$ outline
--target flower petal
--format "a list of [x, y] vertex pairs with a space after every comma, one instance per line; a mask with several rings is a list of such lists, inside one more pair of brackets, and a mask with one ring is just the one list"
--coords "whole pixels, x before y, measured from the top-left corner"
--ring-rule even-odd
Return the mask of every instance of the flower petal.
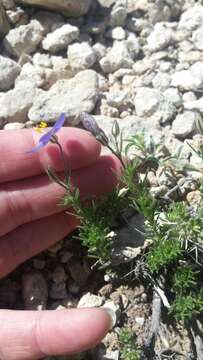
[[55, 133], [59, 131], [63, 125], [65, 121], [66, 117], [66, 114], [64, 113], [62, 113], [59, 118], [56, 122], [52, 128], [53, 133]]

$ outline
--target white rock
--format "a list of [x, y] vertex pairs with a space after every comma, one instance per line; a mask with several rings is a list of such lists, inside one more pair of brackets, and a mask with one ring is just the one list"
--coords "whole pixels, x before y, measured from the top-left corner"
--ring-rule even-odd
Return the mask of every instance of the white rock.
[[77, 306], [79, 308], [83, 308], [100, 307], [102, 305], [103, 301], [102, 297], [92, 294], [89, 292], [82, 296]]
[[203, 25], [203, 6], [199, 5], [194, 5], [196, 6], [191, 6], [188, 10], [184, 12], [181, 16], [178, 26], [179, 29], [183, 29], [191, 31]]
[[180, 106], [182, 104], [182, 100], [179, 92], [177, 88], [169, 88], [165, 90], [163, 94], [165, 98], [172, 102], [175, 106]]
[[157, 89], [163, 90], [167, 89], [170, 85], [171, 80], [171, 76], [170, 75], [166, 73], [158, 72], [153, 79], [152, 84], [154, 88], [159, 88]]
[[36, 87], [34, 87], [32, 83], [28, 81], [27, 83], [22, 81], [12, 90], [9, 91], [0, 96], [0, 127], [2, 127], [5, 123], [10, 122], [22, 122], [22, 123], [26, 122], [27, 118], [28, 111], [32, 105], [37, 91]]
[[35, 53], [32, 59], [33, 63], [35, 66], [39, 66], [45, 68], [51, 68], [53, 64], [52, 65], [52, 60], [50, 56], [51, 55], [39, 53]]
[[105, 35], [108, 38], [110, 38], [114, 40], [124, 40], [126, 38], [126, 34], [125, 30], [121, 27], [116, 27], [112, 29], [110, 29], [108, 30]]
[[37, 47], [41, 41], [43, 37], [44, 30], [40, 23], [36, 20], [32, 20], [29, 24], [25, 25], [22, 25], [9, 31], [8, 35], [5, 37], [4, 41], [4, 45], [7, 51], [12, 55], [16, 57], [20, 57], [23, 53], [29, 54], [35, 51]]
[[203, 97], [202, 97], [197, 100], [192, 101], [188, 101], [184, 103], [184, 109], [191, 110], [196, 110], [202, 113], [203, 113]]
[[161, 23], [157, 23], [154, 28], [154, 29], [148, 37], [147, 40], [148, 45], [148, 49], [152, 52], [159, 51], [167, 47], [172, 43], [173, 37], [173, 32], [171, 29], [167, 28], [162, 24]]
[[135, 106], [136, 114], [139, 116], [149, 116], [153, 114], [156, 110], [158, 110], [161, 98], [161, 94], [159, 90], [154, 89], [146, 87], [141, 87], [137, 89], [137, 91], [134, 102]]
[[203, 49], [203, 25], [202, 23], [202, 27], [201, 27], [195, 31], [194, 31], [192, 36], [192, 40], [194, 44], [197, 49], [202, 51]]
[[20, 72], [21, 71], [21, 67], [14, 61], [8, 58], [1, 56], [0, 57], [0, 91], [6, 91], [10, 89], [14, 84], [16, 78]]
[[126, 41], [127, 47], [131, 57], [132, 57], [133, 60], [135, 60], [139, 54], [140, 52], [140, 46], [138, 38], [135, 34], [131, 33], [128, 36], [127, 40]]
[[190, 70], [181, 70], [183, 71], [176, 72], [173, 74], [172, 75], [171, 86], [178, 87], [179, 87], [184, 90], [191, 90], [198, 89], [201, 85], [201, 80], [193, 75]]
[[95, 52], [89, 44], [85, 42], [81, 43], [75, 43], [71, 45], [68, 46], [68, 51], [67, 53], [69, 62], [72, 69], [81, 70], [87, 69], [94, 65], [97, 59]]
[[127, 96], [127, 92], [123, 91], [117, 91], [115, 92], [109, 92], [107, 96], [107, 104], [114, 107], [118, 108], [123, 105], [125, 100]]
[[35, 66], [29, 63], [25, 63], [27, 64], [23, 65], [20, 75], [17, 77], [16, 81], [16, 85], [20, 83], [20, 82], [29, 81], [33, 86], [37, 87], [42, 88], [46, 85], [47, 81], [46, 76], [46, 69], [38, 66]]
[[202, 83], [201, 86], [203, 86], [203, 61], [199, 61], [195, 62], [190, 68], [190, 72], [192, 73], [192, 75], [199, 79]]
[[193, 101], [197, 100], [197, 98], [194, 92], [192, 91], [189, 91], [185, 92], [182, 96], [183, 103], [184, 102]]
[[127, 11], [126, 4], [121, 2], [120, 1], [120, 5], [118, 1], [117, 1], [112, 9], [110, 16], [110, 20], [109, 24], [111, 27], [122, 26], [123, 26], [127, 17]]
[[172, 130], [173, 134], [179, 138], [184, 139], [188, 136], [192, 135], [196, 129], [196, 121], [201, 120], [201, 117], [199, 113], [190, 111], [185, 111], [181, 114], [177, 115], [176, 119], [173, 121], [172, 126]]
[[99, 43], [97, 43], [92, 46], [94, 47], [92, 47], [96, 56], [98, 62], [102, 57], [104, 57], [106, 53], [106, 48], [103, 44]]
[[24, 128], [24, 124], [17, 122], [13, 122], [15, 123], [9, 123], [4, 126], [4, 130], [18, 130]]
[[79, 29], [75, 26], [73, 26], [69, 24], [66, 24], [61, 27], [56, 29], [56, 30], [51, 33], [48, 33], [44, 40], [42, 41], [42, 45], [43, 49], [48, 51], [52, 53], [55, 53], [66, 48], [67, 48], [68, 45], [79, 37]]
[[112, 73], [121, 68], [130, 68], [133, 66], [134, 62], [132, 58], [132, 56], [128, 48], [126, 41], [115, 41], [112, 47], [105, 57], [103, 57], [100, 61], [100, 65], [104, 73]]
[[[80, 72], [73, 78], [69, 80], [59, 80], [51, 87], [49, 91], [40, 92], [40, 96], [35, 99], [32, 107], [29, 112], [29, 118], [31, 121], [38, 122], [39, 118], [43, 117], [47, 119], [47, 121], [53, 122], [60, 116], [61, 112], [65, 112], [71, 114], [69, 115], [74, 116], [84, 111], [86, 112], [90, 112], [94, 109], [98, 96], [98, 77], [96, 72], [92, 70], [86, 70]], [[75, 118], [74, 125], [76, 122]]]

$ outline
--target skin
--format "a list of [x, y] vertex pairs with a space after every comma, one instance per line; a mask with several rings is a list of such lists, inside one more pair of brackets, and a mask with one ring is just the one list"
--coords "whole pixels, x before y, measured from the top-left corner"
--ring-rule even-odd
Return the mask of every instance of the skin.
[[[21, 263], [54, 244], [73, 230], [77, 225], [77, 220], [72, 216], [65, 214], [64, 208], [57, 205], [57, 200], [64, 194], [64, 189], [58, 185], [49, 181], [44, 170], [48, 165], [54, 168], [57, 172], [63, 174], [63, 166], [58, 149], [54, 144], [50, 144], [38, 153], [32, 154], [25, 153], [36, 145], [41, 135], [31, 130], [26, 129], [17, 131], [0, 131], [1, 158], [0, 167], [0, 278], [4, 277]], [[20, 360], [39, 359], [49, 355], [59, 355], [76, 353], [94, 346], [103, 338], [111, 326], [111, 320], [106, 310], [94, 309], [79, 309], [55, 311], [22, 311], [0, 310], [0, 360]], [[78, 186], [82, 197], [97, 196], [110, 191], [117, 183], [117, 175], [120, 175], [121, 169], [119, 161], [113, 156], [101, 156], [101, 146], [90, 134], [82, 130], [74, 128], [63, 128], [58, 134], [59, 140], [63, 147], [65, 156], [71, 169], [72, 177], [72, 183]], [[101, 183], [98, 179], [102, 179]]]

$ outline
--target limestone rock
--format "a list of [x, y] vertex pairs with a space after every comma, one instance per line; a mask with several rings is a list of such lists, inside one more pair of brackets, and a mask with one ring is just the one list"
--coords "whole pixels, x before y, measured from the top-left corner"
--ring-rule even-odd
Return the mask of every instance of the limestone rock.
[[100, 61], [100, 65], [104, 73], [111, 73], [121, 68], [130, 68], [132, 67], [134, 63], [131, 51], [130, 50], [126, 41], [115, 41], [112, 47], [105, 57], [103, 57]]
[[22, 0], [18, 0], [18, 2], [24, 5], [34, 5], [42, 7], [51, 10], [53, 10], [61, 12], [66, 16], [75, 16], [73, 17], [81, 16], [87, 13], [88, 10], [90, 5], [91, 0], [76, 0], [78, 1], [72, 0]]
[[31, 107], [35, 97], [37, 89], [31, 82], [22, 81], [13, 89], [5, 93], [1, 94], [0, 99], [0, 129], [6, 122], [22, 122], [20, 123], [26, 122], [29, 108]]
[[8, 58], [1, 56], [0, 57], [0, 91], [6, 91], [10, 89], [14, 84], [16, 78], [20, 72], [21, 68], [16, 62]]
[[4, 45], [7, 51], [12, 55], [16, 57], [20, 57], [23, 53], [29, 54], [35, 51], [38, 45], [41, 41], [43, 37], [44, 30], [40, 23], [36, 20], [32, 20], [29, 24], [25, 25], [22, 25], [9, 31], [8, 35], [5, 37], [4, 41]]
[[202, 26], [203, 24], [203, 6], [199, 5], [194, 5], [196, 6], [191, 6], [188, 10], [184, 12], [181, 16], [178, 26], [179, 29], [190, 30], [194, 30], [200, 26]]
[[171, 84], [172, 87], [178, 87], [186, 91], [187, 90], [191, 90], [198, 89], [201, 85], [201, 80], [197, 77], [189, 70], [183, 70], [176, 72], [172, 75]]
[[177, 115], [176, 119], [173, 122], [172, 127], [172, 131], [174, 135], [175, 135], [179, 138], [183, 139], [193, 134], [196, 129], [196, 123], [199, 119], [201, 122], [201, 117], [199, 113], [190, 111], [185, 111], [181, 114]]
[[72, 116], [84, 111], [86, 112], [90, 112], [94, 109], [98, 96], [98, 77], [96, 72], [92, 70], [87, 70], [80, 72], [73, 78], [69, 80], [59, 80], [51, 87], [49, 91], [40, 92], [40, 96], [35, 99], [32, 107], [29, 112], [29, 119], [32, 121], [37, 122], [42, 116], [51, 122], [55, 121], [62, 112], [68, 113]]
[[3, 37], [9, 32], [10, 28], [9, 22], [4, 8], [2, 4], [0, 2], [0, 40]]
[[75, 43], [69, 46], [68, 49], [68, 54], [67, 52], [69, 62], [72, 69], [79, 70], [84, 70], [89, 68], [94, 65], [97, 59], [96, 54], [90, 45], [86, 42], [81, 42], [83, 43]]
[[147, 40], [148, 44], [148, 49], [152, 52], [158, 51], [163, 49], [167, 47], [172, 42], [173, 38], [173, 32], [171, 29], [167, 28], [163, 25], [161, 23], [157, 23], [154, 28], [154, 29], [149, 36]]
[[46, 38], [43, 40], [42, 45], [43, 49], [48, 51], [52, 53], [55, 53], [66, 48], [72, 42], [78, 38], [79, 34], [79, 29], [75, 26], [73, 26], [69, 24], [66, 24], [52, 32], [47, 34]]
[[153, 114], [158, 108], [160, 103], [161, 95], [160, 91], [155, 89], [153, 89], [146, 87], [141, 87], [137, 89], [137, 93], [135, 97], [135, 106], [136, 112], [138, 116], [149, 116]]

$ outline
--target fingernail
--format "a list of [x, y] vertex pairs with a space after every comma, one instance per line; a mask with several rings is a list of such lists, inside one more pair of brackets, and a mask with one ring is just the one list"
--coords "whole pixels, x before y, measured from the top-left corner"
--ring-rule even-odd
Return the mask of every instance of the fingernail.
[[111, 320], [111, 330], [116, 324], [117, 319], [116, 315], [115, 311], [114, 311], [111, 309], [107, 307], [101, 307], [102, 309], [106, 311], [106, 314], [107, 312]]

